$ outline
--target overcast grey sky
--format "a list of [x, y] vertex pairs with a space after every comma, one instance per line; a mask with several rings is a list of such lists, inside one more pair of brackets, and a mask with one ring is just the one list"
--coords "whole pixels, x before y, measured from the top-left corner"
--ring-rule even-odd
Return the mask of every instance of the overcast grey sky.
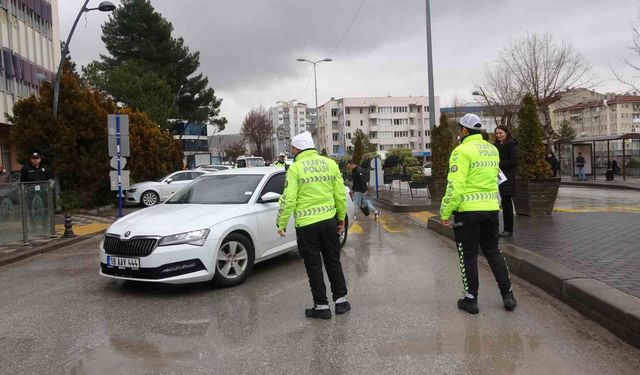
[[[174, 36], [182, 36], [190, 48], [201, 52], [201, 71], [208, 77], [218, 96], [223, 97], [222, 114], [230, 120], [226, 133], [237, 132], [245, 113], [257, 105], [272, 106], [276, 101], [296, 99], [313, 106], [314, 99], [310, 65], [296, 62], [297, 57], [312, 59], [333, 58], [334, 62], [318, 65], [318, 92], [320, 105], [331, 97], [427, 95], [426, 66], [425, 5], [423, 0], [366, 0], [350, 30], [337, 50], [331, 55], [363, 0], [226, 0], [151, 0], [152, 5], [174, 25]], [[598, 0], [440, 0], [432, 0], [432, 30], [436, 93], [446, 105], [456, 96], [471, 100], [472, 81], [479, 79], [485, 65], [493, 63], [502, 49], [511, 41], [532, 32], [551, 33], [557, 41], [568, 41], [590, 63], [601, 83], [595, 89], [602, 91], [621, 91], [627, 89], [615, 81], [608, 65], [623, 69], [618, 57], [629, 52], [633, 25], [640, 25], [640, 3], [636, 0], [617, 0], [610, 2]], [[71, 54], [79, 65], [85, 65], [104, 51], [100, 29], [108, 16], [99, 12], [90, 12], [81, 21], [71, 43]], [[65, 39], [82, 2], [78, 0], [59, 0], [61, 39]], [[96, 7], [100, 0], [92, 0], [91, 4]]]

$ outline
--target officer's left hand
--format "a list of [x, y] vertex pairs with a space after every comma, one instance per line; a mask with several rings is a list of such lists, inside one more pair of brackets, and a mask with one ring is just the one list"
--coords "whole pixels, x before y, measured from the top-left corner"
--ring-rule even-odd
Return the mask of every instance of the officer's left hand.
[[286, 231], [284, 230], [278, 230], [278, 233], [280, 237], [286, 237]]
[[452, 224], [450, 220], [444, 220], [443, 219], [442, 224], [448, 227], [452, 227]]

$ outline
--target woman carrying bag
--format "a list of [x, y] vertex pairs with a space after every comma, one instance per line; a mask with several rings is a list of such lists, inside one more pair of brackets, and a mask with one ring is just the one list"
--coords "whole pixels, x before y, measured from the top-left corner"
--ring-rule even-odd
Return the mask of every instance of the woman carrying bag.
[[498, 148], [500, 156], [500, 163], [499, 167], [506, 177], [506, 181], [499, 185], [503, 215], [503, 231], [498, 234], [502, 237], [513, 235], [513, 207], [512, 198], [515, 193], [515, 182], [518, 158], [518, 154], [517, 141], [513, 138], [510, 130], [504, 126], [498, 126], [495, 131], [496, 141], [495, 146]]

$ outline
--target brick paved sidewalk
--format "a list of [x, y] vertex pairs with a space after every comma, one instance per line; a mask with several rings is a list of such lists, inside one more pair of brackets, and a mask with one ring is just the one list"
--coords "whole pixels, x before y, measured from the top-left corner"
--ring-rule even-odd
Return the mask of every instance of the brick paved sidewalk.
[[561, 263], [566, 266], [640, 298], [640, 233], [639, 229], [640, 213], [624, 212], [609, 213], [605, 212], [583, 212], [579, 213], [557, 212], [550, 217], [533, 218], [521, 216], [516, 216], [513, 237], [503, 240]]

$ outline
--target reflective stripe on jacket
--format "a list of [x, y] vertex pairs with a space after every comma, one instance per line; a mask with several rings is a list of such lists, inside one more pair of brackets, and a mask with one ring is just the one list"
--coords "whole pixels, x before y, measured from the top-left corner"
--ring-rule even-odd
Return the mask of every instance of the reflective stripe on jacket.
[[344, 220], [346, 213], [346, 193], [342, 176], [337, 165], [333, 160], [319, 155], [315, 149], [309, 149], [300, 152], [290, 166], [287, 173], [284, 193], [280, 199], [277, 220], [277, 230], [284, 230], [292, 214], [294, 215], [296, 227], [303, 227], [336, 217], [340, 220]]
[[453, 212], [486, 211], [499, 211], [498, 179], [500, 158], [497, 148], [491, 144], [483, 140], [481, 135], [471, 135], [464, 138], [461, 145], [455, 148], [450, 157], [447, 190], [441, 204], [440, 218], [447, 221]]

